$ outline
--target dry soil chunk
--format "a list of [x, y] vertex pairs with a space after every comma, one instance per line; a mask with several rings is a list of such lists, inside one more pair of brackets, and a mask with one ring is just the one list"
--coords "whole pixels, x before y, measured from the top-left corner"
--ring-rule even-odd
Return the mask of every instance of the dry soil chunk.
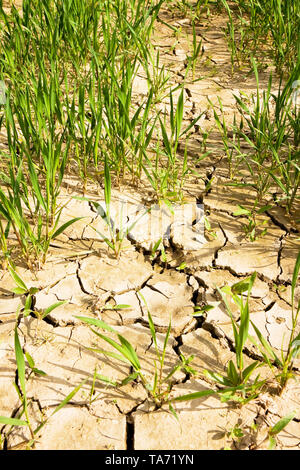
[[[179, 450], [183, 449], [190, 450], [219, 450], [224, 448], [227, 443], [225, 430], [237, 424], [242, 422], [245, 426], [252, 423], [255, 417], [257, 412], [255, 407], [243, 407], [243, 411], [232, 409], [226, 405], [221, 403], [219, 399], [213, 396], [209, 396], [190, 401], [174, 403], [178, 418], [178, 422], [171, 413], [164, 410], [154, 412], [146, 413], [141, 410], [134, 413], [134, 426], [135, 430], [134, 441], [134, 448], [137, 450], [162, 450], [160, 449]], [[175, 387], [171, 397], [207, 390], [207, 384], [199, 381], [194, 382], [188, 382]]]
[[142, 312], [139, 299], [135, 291], [130, 291], [123, 294], [115, 295], [114, 298], [116, 305], [129, 305], [129, 308], [123, 309], [118, 310], [120, 316], [124, 325], [128, 324], [133, 323], [138, 319], [142, 318]]
[[19, 399], [14, 385], [16, 370], [17, 369], [14, 348], [14, 335], [15, 319], [6, 317], [5, 320], [3, 315], [3, 323], [0, 323], [0, 401], [0, 416], [10, 417], [18, 404], [19, 404]]
[[78, 403], [86, 403], [88, 399], [88, 394], [93, 381], [93, 374], [96, 366], [99, 373], [116, 381], [124, 379], [131, 369], [126, 364], [117, 360], [112, 360], [86, 348], [95, 348], [108, 349], [105, 342], [101, 340], [85, 325], [70, 327], [54, 327], [44, 322], [39, 322], [32, 318], [26, 318], [21, 327], [26, 339], [26, 350], [33, 358], [37, 368], [45, 372], [46, 376], [31, 376], [27, 386], [27, 395], [39, 400], [42, 406], [52, 406], [60, 404], [65, 397], [73, 391], [75, 387], [85, 379], [89, 379], [71, 401]]
[[141, 300], [144, 316], [147, 317], [148, 308], [155, 324], [159, 330], [167, 330], [171, 318], [172, 331], [176, 337], [179, 334], [188, 327], [195, 323], [195, 319], [193, 319], [192, 315], [194, 311], [194, 305], [192, 302], [193, 288], [187, 284], [187, 277], [185, 274], [172, 271], [161, 274], [156, 274], [140, 292], [143, 296], [146, 302], [146, 307], [143, 299]]
[[112, 259], [106, 260], [93, 255], [82, 261], [79, 271], [79, 275], [84, 291], [93, 294], [98, 294], [102, 295], [108, 292], [115, 294], [120, 294], [130, 290], [138, 289], [152, 274], [152, 268], [150, 264], [145, 262], [142, 256], [139, 253], [135, 252], [127, 256], [121, 256], [119, 260]]
[[[193, 274], [203, 268], [207, 268], [208, 266], [212, 266], [214, 260], [217, 252], [224, 246], [226, 240], [222, 231], [219, 226], [217, 222], [213, 221], [211, 223], [211, 229], [216, 236], [212, 235], [212, 234], [205, 231], [204, 235], [205, 237], [205, 241], [202, 245], [200, 249], [187, 251], [183, 250], [179, 254], [176, 252], [172, 254], [172, 259], [169, 264], [174, 267], [184, 263], [189, 272]], [[184, 248], [183, 246], [180, 248]]]
[[122, 415], [109, 417], [108, 415], [102, 417], [92, 416], [87, 409], [78, 407], [66, 406], [50, 418], [46, 425], [42, 429], [37, 438], [36, 450], [126, 450], [126, 416]]
[[180, 351], [186, 358], [193, 354], [195, 357], [191, 364], [193, 368], [195, 368], [200, 373], [205, 369], [220, 373], [224, 373], [229, 360], [234, 358], [234, 354], [219, 339], [213, 338], [210, 333], [202, 328], [198, 328], [198, 329], [182, 336], [182, 346], [180, 346]]
[[[224, 268], [228, 268], [238, 275], [242, 275], [251, 274], [255, 271], [259, 273], [268, 279], [275, 280], [280, 272], [278, 264], [278, 252], [280, 248], [280, 231], [274, 230], [269, 230], [265, 236], [253, 242], [249, 242], [233, 243], [228, 241], [226, 245], [218, 252], [218, 256], [216, 261], [217, 265]], [[225, 229], [226, 236], [228, 234]]]
[[277, 349], [286, 351], [287, 349], [292, 327], [292, 316], [291, 309], [284, 301], [278, 300], [266, 313], [267, 322], [266, 327], [269, 333], [269, 341], [272, 346]]

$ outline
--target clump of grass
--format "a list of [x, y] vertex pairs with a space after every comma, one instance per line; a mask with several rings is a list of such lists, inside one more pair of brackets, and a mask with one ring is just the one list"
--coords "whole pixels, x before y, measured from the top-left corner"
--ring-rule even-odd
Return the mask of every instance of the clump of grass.
[[277, 444], [277, 442], [276, 438], [281, 431], [293, 420], [296, 415], [296, 411], [294, 411], [290, 413], [281, 418], [276, 424], [269, 428], [268, 433], [268, 444], [269, 442], [268, 450], [272, 450], [276, 448]]
[[[115, 387], [121, 387], [133, 381], [139, 381], [146, 391], [149, 399], [156, 409], [160, 408], [167, 403], [172, 414], [178, 419], [176, 412], [173, 406], [173, 402], [180, 401], [188, 401], [217, 393], [211, 390], [205, 390], [172, 398], [170, 395], [173, 383], [172, 378], [179, 369], [193, 376], [196, 372], [190, 364], [193, 359], [193, 356], [186, 358], [181, 354], [180, 360], [170, 371], [165, 377], [163, 373], [165, 361], [166, 350], [171, 330], [171, 321], [170, 321], [163, 345], [162, 351], [159, 351], [155, 327], [150, 313], [148, 309], [148, 320], [152, 338], [157, 358], [154, 362], [155, 369], [151, 383], [142, 370], [139, 358], [134, 348], [128, 340], [111, 327], [101, 320], [87, 317], [75, 317], [77, 318], [90, 326], [93, 332], [100, 338], [113, 347], [117, 352], [112, 352], [97, 348], [91, 349], [94, 351], [124, 362], [132, 367], [133, 372], [128, 375], [123, 381], [117, 382], [107, 377], [100, 375], [95, 372], [95, 377], [100, 380]], [[119, 342], [93, 328], [93, 327], [109, 332], [111, 334], [116, 336]], [[145, 302], [143, 296], [139, 293], [143, 301]]]
[[287, 72], [288, 73], [293, 69], [295, 60], [299, 53], [299, 39], [298, 34], [300, 23], [300, 10], [299, 3], [292, 0], [272, 0], [268, 2], [261, 0], [251, 0], [246, 2], [242, 0], [235, 2], [235, 8], [231, 8], [226, 0], [222, 0], [219, 2], [228, 16], [227, 30], [225, 31], [231, 53], [232, 67], [236, 61], [239, 66], [243, 66], [246, 61], [250, 61], [251, 56], [260, 56], [272, 61], [280, 74]]
[[103, 156], [108, 155], [112, 166], [117, 176], [117, 182], [124, 177], [127, 172], [131, 174], [133, 182], [137, 183], [141, 177], [142, 163], [154, 129], [155, 119], [151, 118], [149, 112], [153, 102], [153, 93], [151, 89], [146, 100], [147, 101], [141, 103], [135, 111], [132, 99], [132, 85], [137, 72], [137, 54], [130, 62], [124, 57], [122, 67], [120, 71], [116, 70], [115, 66], [106, 62], [106, 77], [102, 85], [103, 107], [104, 116], [103, 123], [105, 130], [104, 148], [102, 150]]
[[243, 444], [243, 439], [246, 438], [246, 442], [249, 441], [249, 436], [254, 442], [250, 446], [250, 450], [256, 450], [263, 449], [266, 443], [268, 443], [268, 450], [272, 450], [276, 449], [277, 445], [277, 437], [282, 430], [293, 420], [296, 415], [296, 411], [292, 411], [283, 417], [276, 423], [272, 426], [268, 426], [267, 435], [263, 440], [258, 442], [258, 432], [260, 428], [267, 420], [265, 419], [260, 423], [254, 422], [249, 426], [244, 426], [239, 422], [232, 428], [228, 429], [225, 433], [227, 438], [228, 438], [232, 441], [233, 447], [226, 446], [223, 450], [240, 449], [240, 444], [244, 445]]
[[[196, 32], [195, 21], [193, 21], [192, 24], [193, 37], [192, 42], [192, 53], [188, 58], [189, 67], [192, 67], [192, 77], [194, 81], [195, 79], [195, 72], [197, 61], [202, 56], [204, 52], [203, 48], [202, 47], [202, 38], [197, 44], [197, 37]], [[187, 71], [186, 74], [187, 76]]]
[[164, 64], [160, 65], [160, 50], [158, 49], [155, 54], [153, 47], [150, 42], [149, 48], [149, 52], [148, 56], [150, 64], [146, 61], [141, 64], [145, 70], [147, 78], [148, 88], [153, 94], [153, 105], [160, 103], [163, 99], [166, 93], [169, 88], [169, 83], [170, 75], [166, 68]]
[[[157, 143], [155, 151], [155, 159], [154, 163], [150, 158], [147, 158], [143, 168], [149, 181], [159, 200], [173, 201], [181, 201], [183, 198], [183, 186], [189, 172], [190, 172], [187, 155], [188, 132], [197, 122], [200, 118], [202, 114], [197, 117], [186, 127], [182, 130], [184, 106], [184, 89], [182, 88], [175, 108], [173, 94], [175, 90], [170, 90], [169, 97], [170, 112], [169, 113], [169, 123], [166, 119], [162, 120], [158, 115], [163, 144], [163, 151], [159, 142]], [[179, 160], [178, 152], [180, 139], [185, 136], [185, 142], [183, 159]], [[170, 126], [170, 133], [168, 130]]]
[[[244, 404], [257, 397], [265, 383], [265, 380], [259, 380], [259, 373], [252, 382], [251, 375], [262, 365], [258, 361], [254, 361], [248, 366], [244, 368], [244, 347], [248, 337], [248, 333], [250, 322], [249, 302], [251, 290], [256, 277], [256, 272], [252, 276], [231, 286], [233, 287], [226, 286], [221, 289], [217, 288], [226, 307], [227, 312], [230, 318], [234, 336], [235, 363], [230, 359], [227, 368], [226, 375], [219, 374], [212, 371], [205, 370], [204, 372], [207, 377], [222, 387], [219, 391], [220, 395], [222, 401], [232, 400]], [[239, 323], [235, 320], [231, 309], [226, 297], [228, 294], [238, 307], [240, 312]], [[247, 290], [247, 296], [245, 301], [242, 294]]]
[[[213, 371], [205, 371], [205, 375], [211, 379], [224, 387], [229, 387], [231, 388], [220, 392], [223, 401], [234, 400], [243, 404], [256, 397], [266, 384], [266, 380], [259, 380], [259, 374], [252, 383], [249, 378], [255, 370], [264, 364], [267, 364], [273, 372], [275, 378], [279, 385], [280, 394], [283, 391], [288, 381], [295, 376], [293, 369], [294, 361], [298, 357], [300, 350], [300, 333], [296, 331], [299, 328], [298, 321], [300, 309], [300, 299], [295, 306], [295, 291], [299, 274], [300, 266], [300, 251], [295, 263], [292, 280], [291, 291], [291, 302], [292, 308], [291, 312], [292, 322], [292, 327], [286, 352], [282, 349], [280, 359], [278, 356], [251, 319], [250, 320], [249, 301], [251, 292], [256, 276], [255, 272], [250, 277], [231, 286], [226, 286], [217, 289], [226, 307], [226, 309], [231, 321], [234, 337], [234, 347], [236, 358], [236, 364], [231, 360], [228, 365], [226, 375], [217, 374]], [[244, 347], [248, 339], [257, 346], [262, 356], [262, 361], [255, 361], [244, 369], [243, 366], [244, 361], [243, 356]], [[228, 295], [239, 308], [239, 321], [235, 320], [227, 298]], [[249, 335], [249, 327], [251, 324], [256, 334], [258, 341], [251, 335]], [[246, 300], [244, 300], [244, 292], [247, 292]], [[208, 310], [211, 306], [204, 307]]]
[[28, 287], [18, 274], [14, 266], [10, 264], [8, 267], [9, 272], [16, 285], [17, 286], [11, 290], [15, 295], [24, 296], [25, 298], [24, 306], [21, 309], [22, 317], [25, 318], [30, 315], [33, 315], [40, 321], [44, 319], [47, 316], [56, 308], [68, 302], [66, 301], [59, 301], [46, 308], [38, 311], [35, 307], [36, 302], [35, 293], [39, 292], [39, 288], [35, 287]]
[[[257, 86], [257, 93], [252, 97], [253, 111], [246, 105], [245, 101], [235, 96], [241, 118], [239, 129], [235, 129], [240, 138], [249, 144], [253, 152], [251, 156], [247, 155], [244, 160], [254, 181], [253, 187], [257, 190], [258, 202], [262, 200], [268, 191], [273, 179], [284, 194], [283, 200], [286, 200], [286, 207], [289, 213], [297, 193], [297, 189], [299, 185], [299, 177], [297, 148], [293, 146], [297, 130], [290, 126], [290, 122], [295, 110], [291, 98], [293, 92], [292, 85], [299, 72], [299, 66], [295, 67], [285, 86], [280, 82], [277, 94], [271, 92], [272, 86], [272, 74], [270, 76], [267, 90], [263, 94], [262, 99], [260, 98], [258, 73], [255, 61], [252, 60]], [[271, 97], [274, 101], [274, 110], [271, 109]]]
[[6, 102], [4, 106], [5, 128], [7, 135], [8, 151], [1, 151], [1, 163], [7, 167], [6, 173], [1, 172], [0, 177], [1, 182], [0, 193], [0, 214], [7, 222], [6, 229], [2, 228], [2, 246], [6, 256], [9, 250], [5, 243], [12, 231], [17, 240], [22, 255], [31, 269], [38, 267], [45, 262], [51, 241], [57, 237], [70, 225], [80, 218], [75, 218], [61, 225], [59, 223], [62, 207], [59, 207], [57, 202], [69, 155], [70, 139], [67, 129], [62, 103], [62, 91], [58, 75], [57, 64], [52, 63], [49, 78], [42, 63], [37, 78], [32, 74], [28, 83], [13, 90], [8, 90]]
[[1, 221], [0, 232], [1, 247], [6, 260], [10, 256], [11, 250], [9, 239], [12, 232], [16, 238], [22, 255], [31, 269], [37, 268], [45, 262], [50, 243], [78, 218], [59, 226], [61, 210], [57, 203], [61, 185], [67, 168], [75, 161], [85, 189], [89, 177], [98, 179], [103, 173], [103, 164], [107, 155], [119, 181], [128, 171], [136, 185], [140, 181], [143, 169], [143, 161], [151, 139], [157, 117], [150, 117], [150, 111], [153, 104], [153, 90], [150, 89], [147, 99], [134, 111], [132, 96], [132, 86], [139, 64], [147, 62], [149, 53], [145, 45], [149, 42], [154, 22], [164, 1], [137, 1], [125, 0], [113, 2], [94, 0], [69, 0], [33, 1], [23, 0], [22, 11], [12, 6], [9, 14], [0, 6], [2, 48], [0, 55], [0, 78], [9, 82], [4, 112], [0, 117], [0, 123], [7, 133], [8, 151], [1, 154], [1, 162], [9, 171], [1, 173], [0, 204]]
[[[223, 117], [219, 116], [214, 108], [215, 121], [222, 136], [224, 148], [228, 158], [229, 176], [232, 181], [226, 184], [231, 186], [254, 189], [256, 195], [252, 209], [245, 209], [241, 207], [236, 211], [236, 215], [246, 215], [249, 220], [248, 232], [254, 240], [257, 227], [256, 215], [264, 213], [277, 204], [285, 207], [288, 217], [292, 219], [297, 207], [300, 178], [299, 169], [299, 152], [298, 147], [299, 135], [299, 109], [293, 99], [294, 95], [293, 85], [299, 74], [300, 65], [296, 64], [285, 84], [280, 79], [277, 93], [273, 91], [273, 78], [270, 74], [267, 89], [260, 95], [259, 76], [256, 62], [252, 58], [252, 64], [257, 85], [257, 91], [250, 98], [234, 96], [236, 100], [239, 122], [235, 114], [232, 128], [228, 128], [222, 111], [222, 103], [220, 102], [221, 110]], [[245, 169], [248, 174], [245, 178]], [[241, 150], [246, 147], [247, 151]]]
[[243, 223], [243, 229], [247, 238], [252, 242], [263, 236], [267, 233], [268, 225], [268, 218], [258, 222], [256, 216], [265, 213], [267, 210], [272, 208], [272, 205], [263, 206], [259, 209], [257, 211], [255, 207], [250, 210], [241, 205], [238, 205], [238, 209], [233, 212], [233, 216], [240, 216], [247, 218], [247, 223]]

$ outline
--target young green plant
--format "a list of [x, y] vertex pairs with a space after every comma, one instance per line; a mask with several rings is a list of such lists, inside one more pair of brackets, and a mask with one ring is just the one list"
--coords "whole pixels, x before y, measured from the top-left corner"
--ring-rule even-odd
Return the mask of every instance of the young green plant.
[[[227, 286], [217, 289], [225, 305], [227, 313], [230, 318], [234, 336], [235, 362], [230, 360], [227, 367], [226, 375], [221, 374], [206, 370], [204, 372], [207, 377], [224, 388], [219, 390], [222, 401], [233, 400], [238, 402], [244, 404], [258, 396], [260, 390], [264, 384], [266, 380], [259, 380], [259, 373], [253, 381], [249, 379], [256, 369], [262, 365], [258, 361], [254, 361], [248, 366], [244, 368], [244, 359], [243, 352], [245, 344], [248, 338], [248, 333], [250, 321], [249, 302], [251, 290], [256, 277], [256, 272], [248, 278], [235, 284], [231, 287]], [[238, 323], [235, 319], [228, 301], [227, 296], [231, 298], [238, 307], [240, 315]], [[246, 290], [247, 293], [246, 300], [243, 294]]]
[[[132, 367], [133, 371], [125, 378], [120, 383], [107, 377], [98, 374], [94, 371], [94, 376], [98, 379], [114, 387], [120, 387], [138, 379], [146, 391], [149, 398], [156, 408], [160, 408], [164, 403], [168, 404], [169, 409], [174, 416], [178, 418], [172, 402], [190, 400], [205, 397], [216, 393], [215, 391], [207, 389], [202, 391], [171, 398], [170, 394], [172, 389], [172, 378], [177, 370], [182, 370], [191, 375], [193, 375], [197, 372], [190, 366], [193, 356], [185, 358], [182, 354], [179, 361], [164, 378], [163, 371], [165, 360], [167, 346], [171, 330], [171, 321], [170, 321], [161, 353], [159, 349], [157, 337], [152, 317], [148, 310], [148, 318], [149, 326], [157, 358], [154, 362], [154, 371], [152, 383], [148, 379], [143, 371], [139, 358], [132, 344], [116, 330], [101, 320], [87, 317], [75, 317], [90, 326], [92, 330], [99, 338], [107, 343], [117, 352], [104, 350], [101, 348], [88, 348], [94, 351], [105, 355], [119, 361], [124, 362]], [[91, 327], [95, 327], [108, 332], [110, 336], [105, 335]], [[112, 339], [112, 335], [116, 336], [119, 342]], [[139, 293], [142, 299], [144, 297]]]
[[122, 250], [124, 241], [127, 237], [129, 233], [138, 222], [149, 210], [144, 211], [131, 223], [124, 224], [123, 217], [123, 207], [122, 203], [120, 213], [115, 216], [119, 219], [114, 222], [111, 216], [111, 179], [109, 165], [107, 155], [105, 159], [104, 178], [104, 190], [105, 208], [99, 203], [85, 198], [79, 197], [75, 199], [88, 201], [95, 207], [98, 213], [107, 226], [109, 233], [109, 237], [102, 233], [97, 229], [90, 225], [93, 230], [98, 233], [98, 234], [113, 252], [116, 258], [119, 258]]

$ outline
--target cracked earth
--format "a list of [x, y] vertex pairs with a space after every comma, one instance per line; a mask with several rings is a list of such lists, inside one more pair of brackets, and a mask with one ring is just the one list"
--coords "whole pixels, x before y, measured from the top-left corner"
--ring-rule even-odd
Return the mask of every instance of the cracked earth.
[[[132, 371], [125, 363], [97, 353], [92, 348], [108, 349], [107, 345], [75, 316], [87, 316], [101, 319], [112, 326], [134, 345], [146, 377], [152, 378], [155, 371], [155, 350], [147, 318], [147, 310], [138, 293], [142, 294], [151, 313], [157, 333], [158, 345], [162, 347], [171, 316], [171, 333], [167, 344], [164, 373], [168, 374], [182, 355], [195, 355], [192, 366], [200, 374], [196, 378], [182, 372], [175, 373], [171, 397], [212, 388], [213, 384], [200, 373], [204, 368], [223, 374], [229, 361], [234, 358], [234, 339], [230, 320], [215, 287], [230, 286], [257, 271], [257, 278], [251, 293], [250, 306], [251, 318], [277, 353], [286, 349], [291, 326], [291, 282], [294, 265], [299, 249], [299, 229], [279, 208], [266, 212], [267, 234], [253, 242], [246, 239], [242, 227], [244, 218], [232, 216], [238, 203], [251, 208], [252, 192], [225, 186], [228, 170], [219, 137], [213, 131], [206, 142], [211, 154], [197, 165], [197, 170], [204, 178], [189, 181], [186, 193], [192, 206], [200, 200], [211, 226], [197, 246], [192, 232], [182, 239], [172, 229], [172, 223], [165, 217], [163, 231], [172, 234], [165, 241], [166, 261], [159, 255], [151, 256], [151, 249], [157, 240], [154, 236], [145, 237], [144, 220], [135, 226], [125, 239], [120, 258], [116, 261], [92, 226], [105, 234], [107, 229], [91, 204], [71, 198], [82, 195], [81, 183], [70, 174], [60, 196], [62, 205], [69, 201], [62, 213], [62, 221], [79, 216], [84, 217], [71, 226], [53, 243], [46, 265], [34, 274], [23, 266], [18, 266], [18, 273], [27, 286], [37, 288], [35, 309], [44, 309], [58, 301], [67, 301], [42, 320], [30, 316], [19, 320], [19, 334], [22, 346], [33, 358], [37, 367], [45, 372], [45, 377], [28, 374], [27, 393], [32, 424], [36, 426], [47, 417], [78, 384], [85, 380], [84, 385], [68, 404], [50, 418], [37, 436], [36, 449], [117, 449], [124, 450], [185, 449], [264, 448], [269, 427], [291, 411], [297, 410], [297, 415], [277, 437], [277, 449], [300, 449], [300, 426], [299, 363], [295, 362], [296, 380], [291, 380], [280, 397], [268, 390], [243, 407], [221, 402], [215, 395], [176, 404], [178, 422], [167, 408], [154, 410], [140, 382], [133, 382], [116, 389], [93, 379], [94, 370], [119, 382]], [[234, 103], [233, 93], [256, 91], [256, 84], [248, 78], [231, 77], [229, 53], [222, 33], [223, 19], [216, 17], [211, 25], [199, 26], [196, 34], [204, 40], [205, 53], [198, 71], [205, 78], [198, 82], [185, 84], [185, 118], [187, 122], [200, 112], [206, 111], [200, 123], [201, 129], [213, 128], [213, 120], [207, 97], [217, 104], [217, 95], [221, 98], [226, 116], [231, 120]], [[17, 309], [21, 302], [21, 297], [13, 295], [14, 282], [7, 271], [2, 271], [0, 278], [0, 415], [15, 417], [21, 405], [16, 389], [17, 371], [14, 349], [14, 329]], [[176, 45], [169, 29], [161, 23], [155, 35], [156, 48], [161, 50], [161, 63], [165, 65], [174, 83], [180, 83], [184, 75], [189, 40], [192, 36], [190, 22], [162, 13], [161, 18], [173, 25], [181, 25], [184, 33]], [[150, 198], [146, 184], [137, 190], [127, 187], [113, 190], [113, 211], [120, 199], [129, 202], [129, 218], [134, 216], [134, 207]], [[26, 429], [14, 428], [9, 433], [7, 425], [0, 429], [5, 449], [24, 449], [30, 436]], [[189, 142], [188, 152], [191, 159], [200, 152], [201, 136], [196, 129]], [[246, 343], [245, 361], [262, 360], [259, 350], [251, 342]], [[91, 184], [84, 196], [103, 203], [103, 189]], [[136, 78], [134, 91], [138, 99], [148, 91], [144, 76]], [[215, 306], [200, 317], [192, 316], [196, 306]], [[236, 426], [243, 430], [243, 437], [238, 440], [229, 437], [229, 431]], [[260, 368], [261, 376], [272, 382], [272, 373], [264, 366]], [[130, 305], [125, 309], [111, 309], [111, 305]], [[210, 190], [205, 192], [206, 180], [213, 181]], [[238, 311], [232, 310], [238, 320]], [[295, 296], [300, 294], [299, 285]]]

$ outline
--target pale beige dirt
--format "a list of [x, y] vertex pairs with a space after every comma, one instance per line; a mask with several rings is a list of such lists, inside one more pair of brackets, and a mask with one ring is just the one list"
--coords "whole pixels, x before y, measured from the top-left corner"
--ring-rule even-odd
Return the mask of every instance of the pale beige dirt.
[[[258, 369], [270, 385], [257, 399], [242, 407], [232, 403], [223, 403], [215, 395], [175, 405], [178, 421], [168, 409], [154, 410], [141, 383], [134, 382], [115, 389], [93, 377], [94, 372], [121, 382], [131, 371], [129, 365], [100, 353], [102, 349], [114, 351], [75, 316], [86, 316], [104, 320], [130, 341], [138, 354], [145, 377], [152, 382], [155, 372], [155, 348], [148, 324], [148, 307], [156, 328], [159, 349], [163, 347], [165, 336], [171, 318], [171, 331], [166, 350], [164, 374], [168, 374], [178, 361], [181, 353], [184, 357], [195, 356], [191, 365], [197, 372], [196, 379], [183, 372], [176, 372], [171, 392], [171, 397], [215, 387], [203, 375], [203, 368], [223, 374], [229, 361], [234, 359], [233, 345], [234, 337], [230, 321], [216, 288], [236, 283], [256, 271], [257, 277], [250, 298], [251, 318], [278, 354], [286, 347], [291, 328], [291, 281], [294, 264], [299, 248], [299, 235], [294, 224], [280, 209], [266, 214], [268, 230], [266, 235], [253, 242], [246, 239], [242, 227], [245, 219], [232, 216], [238, 204], [251, 208], [254, 192], [226, 186], [228, 168], [219, 135], [214, 131], [206, 143], [212, 154], [197, 165], [197, 172], [205, 178], [209, 175], [213, 182], [209, 194], [204, 193], [204, 180], [192, 176], [187, 183], [186, 197], [194, 203], [199, 196], [203, 197], [204, 210], [211, 224], [212, 233], [206, 230], [196, 250], [190, 251], [194, 233], [188, 233], [185, 238], [176, 236], [170, 216], [163, 217], [162, 231], [170, 230], [172, 240], [165, 243], [167, 260], [151, 259], [151, 250], [157, 239], [156, 232], [146, 237], [143, 223], [137, 224], [125, 241], [120, 258], [116, 260], [94, 228], [106, 236], [108, 232], [102, 220], [87, 202], [75, 200], [71, 196], [82, 196], [80, 181], [70, 176], [61, 195], [61, 203], [69, 202], [62, 214], [62, 222], [77, 216], [83, 216], [53, 243], [45, 266], [34, 274], [22, 265], [18, 265], [18, 273], [27, 286], [40, 288], [36, 296], [36, 309], [40, 311], [61, 300], [69, 302], [52, 311], [45, 320], [38, 320], [32, 316], [20, 319], [18, 331], [22, 346], [33, 358], [37, 368], [45, 372], [44, 376], [33, 375], [27, 363], [27, 395], [33, 426], [46, 421], [37, 436], [36, 449], [150, 449], [242, 449], [265, 448], [269, 428], [291, 411], [297, 410], [296, 417], [278, 437], [278, 449], [300, 449], [299, 362], [295, 380], [291, 380], [281, 397], [275, 394], [272, 372], [265, 366]], [[213, 115], [207, 99], [216, 104], [220, 95], [228, 122], [232, 121], [235, 102], [232, 94], [256, 91], [255, 81], [242, 73], [232, 76], [229, 53], [223, 35], [224, 18], [216, 17], [210, 22], [203, 21], [197, 30], [198, 38], [203, 37], [205, 52], [196, 69], [196, 76], [203, 76], [203, 80], [193, 83], [190, 75], [185, 85], [185, 125], [200, 112], [205, 112], [199, 123], [203, 131], [214, 127]], [[17, 367], [14, 352], [15, 312], [23, 300], [10, 292], [16, 285], [7, 271], [1, 271], [0, 279], [0, 415], [15, 417], [21, 405], [14, 385]], [[182, 32], [177, 43], [171, 30], [160, 23], [156, 30], [154, 41], [173, 83], [182, 82], [192, 36], [191, 22], [163, 13], [160, 17], [171, 24], [181, 25]], [[113, 215], [117, 218], [119, 201], [129, 201], [128, 218], [134, 217], [135, 206], [150, 198], [146, 181], [142, 188], [136, 189], [126, 186], [113, 191]], [[25, 448], [30, 437], [28, 430], [1, 425], [0, 430], [7, 448]], [[202, 133], [195, 128], [188, 146], [189, 159], [192, 165], [201, 154]], [[137, 101], [148, 94], [147, 84], [142, 69], [133, 84]], [[87, 188], [86, 196], [103, 203], [103, 190], [94, 183]], [[259, 349], [248, 341], [245, 362], [248, 366], [254, 358], [262, 359]], [[66, 406], [52, 416], [54, 409], [84, 380], [82, 387]], [[195, 305], [203, 306], [208, 304], [216, 307], [197, 319], [193, 315]], [[244, 436], [240, 441], [229, 434], [235, 425], [243, 430]], [[130, 308], [111, 310], [115, 304], [127, 304]], [[231, 304], [235, 319], [239, 320], [239, 310]], [[266, 83], [266, 75], [261, 75], [262, 90]], [[165, 102], [158, 104], [164, 110]]]

